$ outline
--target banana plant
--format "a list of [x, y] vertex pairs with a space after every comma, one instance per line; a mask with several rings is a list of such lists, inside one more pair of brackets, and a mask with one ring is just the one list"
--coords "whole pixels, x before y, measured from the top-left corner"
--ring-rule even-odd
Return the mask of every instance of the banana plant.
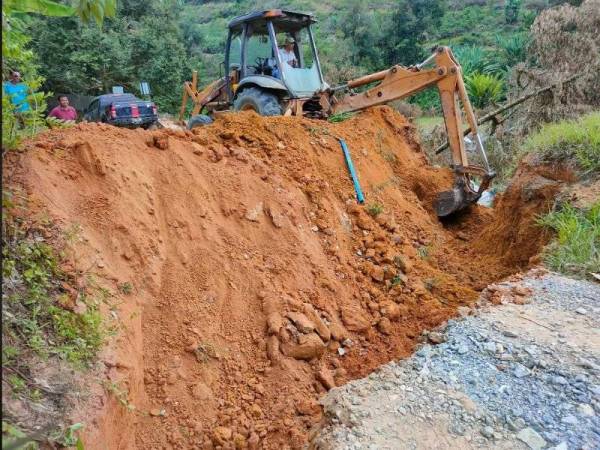
[[485, 74], [476, 72], [469, 75], [465, 76], [465, 84], [471, 101], [476, 108], [484, 108], [489, 105], [497, 103], [502, 98], [504, 87], [503, 81], [499, 75]]
[[116, 0], [78, 0], [75, 7], [50, 0], [5, 0], [2, 4], [2, 9], [3, 15], [9, 15], [13, 13], [35, 13], [47, 16], [60, 17], [68, 17], [77, 14], [83, 22], [89, 22], [93, 20], [100, 25], [105, 17], [114, 17], [116, 13]]

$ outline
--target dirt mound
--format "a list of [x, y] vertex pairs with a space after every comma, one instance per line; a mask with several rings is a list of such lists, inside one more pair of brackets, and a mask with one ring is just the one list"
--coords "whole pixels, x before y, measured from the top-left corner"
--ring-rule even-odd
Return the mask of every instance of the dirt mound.
[[[515, 221], [501, 216], [506, 225], [485, 231], [494, 218], [491, 211], [475, 206], [456, 223], [440, 224], [430, 207], [434, 195], [452, 185], [451, 171], [428, 167], [412, 125], [392, 110], [382, 106], [338, 124], [292, 118], [262, 118], [251, 113], [223, 116], [214, 125], [189, 132], [170, 130], [150, 132], [87, 124], [43, 134], [20, 159], [19, 177], [37, 203], [64, 227], [78, 223], [82, 239], [73, 262], [81, 277], [89, 273], [111, 288], [117, 301], [111, 311], [124, 323], [113, 346], [103, 358], [110, 387], [105, 396], [91, 398], [89, 411], [80, 413], [87, 425], [86, 448], [136, 449], [189, 448], [298, 448], [306, 442], [309, 429], [322, 418], [317, 398], [332, 386], [363, 375], [391, 359], [409, 355], [422, 330], [435, 327], [477, 298], [477, 290], [513, 271], [531, 256], [528, 247], [520, 257], [518, 247], [503, 249], [510, 257], [486, 249], [514, 236]], [[367, 199], [367, 207], [357, 206], [337, 138], [347, 141]], [[132, 285], [132, 294], [120, 292], [118, 286]]]
[[475, 244], [475, 249], [483, 253], [498, 255], [505, 266], [525, 268], [531, 262], [537, 262], [540, 250], [549, 240], [551, 233], [546, 229], [536, 224], [539, 216], [549, 211], [552, 207], [559, 193], [565, 185], [576, 181], [576, 176], [572, 169], [566, 168], [560, 165], [541, 164], [535, 160], [535, 156], [529, 156], [521, 162], [513, 179], [507, 190], [500, 198], [495, 208], [494, 219], [483, 231], [481, 237]]

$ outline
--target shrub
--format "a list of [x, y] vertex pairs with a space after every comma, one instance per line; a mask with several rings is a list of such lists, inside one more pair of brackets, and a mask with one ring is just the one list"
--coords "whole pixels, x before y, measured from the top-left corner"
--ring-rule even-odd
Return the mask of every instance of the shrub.
[[600, 272], [600, 201], [596, 201], [588, 210], [581, 210], [567, 204], [560, 209], [553, 211], [539, 219], [539, 224], [552, 229], [557, 233], [556, 238], [544, 251], [544, 261], [548, 267], [559, 272], [584, 278], [590, 274]]
[[521, 0], [506, 0], [505, 5], [505, 20], [507, 24], [513, 24], [517, 22], [521, 5]]
[[505, 67], [509, 68], [515, 66], [517, 63], [525, 61], [527, 54], [527, 48], [528, 40], [526, 35], [522, 34], [517, 34], [507, 37], [496, 36], [496, 42], [502, 53]]
[[66, 360], [78, 367], [83, 367], [92, 362], [105, 337], [105, 329], [101, 322], [98, 300], [94, 298], [89, 298], [81, 291], [78, 296], [82, 308], [77, 312], [63, 308], [71, 303], [69, 294], [63, 286], [74, 282], [61, 268], [63, 248], [56, 249], [44, 241], [30, 223], [12, 215], [11, 211], [16, 208], [25, 208], [27, 203], [14, 205], [7, 190], [3, 196], [2, 237], [2, 250], [3, 300], [2, 304], [3, 320], [2, 341], [4, 346], [10, 349], [9, 353], [3, 352], [3, 357], [10, 357], [2, 363], [10, 363], [22, 368], [27, 366], [27, 359], [22, 355], [34, 353], [45, 359], [53, 355]]
[[380, 214], [384, 211], [384, 209], [383, 205], [377, 202], [372, 202], [374, 203], [369, 204], [366, 208], [367, 213], [372, 216], [375, 217]]
[[600, 172], [600, 112], [594, 112], [573, 121], [567, 120], [545, 125], [536, 133], [531, 135], [524, 144], [522, 152], [527, 153], [535, 152], [547, 161], [564, 161], [571, 160], [575, 161], [584, 174]]
[[497, 103], [502, 97], [504, 88], [504, 84], [500, 76], [480, 73], [475, 73], [465, 77], [465, 84], [471, 101], [476, 108], [483, 108], [491, 104]]
[[411, 104], [415, 104], [423, 111], [427, 114], [437, 114], [441, 112], [441, 105], [440, 101], [439, 92], [435, 89], [430, 88], [420, 92], [406, 100]]
[[481, 47], [474, 46], [458, 47], [454, 52], [465, 76], [477, 73], [482, 74], [491, 74], [497, 72], [501, 69], [500, 65], [494, 61], [491, 55]]

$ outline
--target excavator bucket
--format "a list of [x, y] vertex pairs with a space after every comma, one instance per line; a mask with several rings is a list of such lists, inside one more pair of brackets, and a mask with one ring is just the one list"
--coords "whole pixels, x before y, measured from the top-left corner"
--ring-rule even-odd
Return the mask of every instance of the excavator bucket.
[[468, 206], [469, 202], [466, 200], [466, 196], [464, 190], [455, 186], [452, 190], [446, 191], [439, 193], [434, 205], [436, 212], [439, 217], [445, 217]]
[[480, 171], [481, 181], [477, 190], [472, 188], [470, 180], [468, 176], [464, 174], [457, 175], [452, 189], [447, 191], [440, 192], [437, 197], [434, 203], [434, 209], [439, 217], [445, 217], [450, 215], [455, 212], [459, 211], [478, 201], [482, 194], [488, 187], [491, 181], [495, 176], [495, 172], [491, 171], [484, 171], [480, 169], [472, 168], [470, 169]]

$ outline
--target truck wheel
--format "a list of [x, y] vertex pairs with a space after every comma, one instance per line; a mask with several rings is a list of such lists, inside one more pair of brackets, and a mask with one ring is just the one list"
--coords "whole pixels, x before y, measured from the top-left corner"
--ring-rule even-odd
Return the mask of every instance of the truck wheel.
[[213, 123], [213, 119], [206, 115], [204, 115], [200, 114], [202, 115], [197, 115], [193, 116], [188, 120], [187, 127], [190, 130], [196, 127], [201, 126], [207, 125]]
[[252, 87], [245, 89], [239, 93], [234, 101], [234, 110], [238, 111], [253, 110], [263, 116], [274, 116], [282, 114], [282, 109], [277, 96], [272, 93], [256, 88]]

